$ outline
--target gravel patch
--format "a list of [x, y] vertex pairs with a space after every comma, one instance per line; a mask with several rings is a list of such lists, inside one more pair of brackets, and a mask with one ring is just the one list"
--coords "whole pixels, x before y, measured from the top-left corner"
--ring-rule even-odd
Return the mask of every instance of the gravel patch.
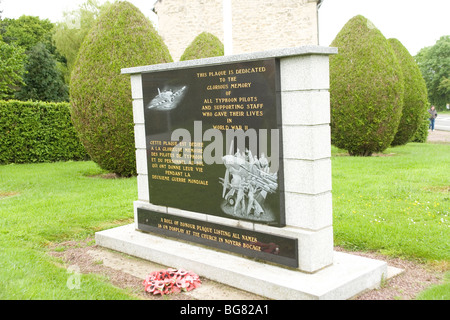
[[450, 131], [436, 130], [434, 131], [429, 131], [428, 137], [427, 138], [427, 142], [434, 143], [450, 143]]

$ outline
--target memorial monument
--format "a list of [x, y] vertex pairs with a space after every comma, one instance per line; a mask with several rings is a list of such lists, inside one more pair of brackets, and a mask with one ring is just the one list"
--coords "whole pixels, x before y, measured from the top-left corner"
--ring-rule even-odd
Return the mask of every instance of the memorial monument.
[[387, 263], [333, 251], [329, 82], [329, 55], [336, 54], [338, 49], [316, 46], [294, 48], [123, 69], [121, 73], [131, 75], [138, 177], [138, 199], [134, 202], [135, 224], [96, 233], [96, 240], [99, 245], [172, 267], [189, 269], [204, 277], [273, 299], [347, 299], [367, 289], [378, 286], [387, 272]]

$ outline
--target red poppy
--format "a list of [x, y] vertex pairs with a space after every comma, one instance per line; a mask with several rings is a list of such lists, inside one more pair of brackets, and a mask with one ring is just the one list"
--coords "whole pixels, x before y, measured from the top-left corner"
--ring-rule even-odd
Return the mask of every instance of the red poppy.
[[181, 289], [175, 285], [175, 287], [174, 285], [171, 289], [173, 294], [174, 293], [180, 293], [181, 291]]

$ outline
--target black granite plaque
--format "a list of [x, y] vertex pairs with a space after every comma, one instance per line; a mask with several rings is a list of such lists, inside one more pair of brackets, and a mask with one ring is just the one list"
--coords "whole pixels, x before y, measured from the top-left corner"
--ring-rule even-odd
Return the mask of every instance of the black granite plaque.
[[178, 216], [155, 212], [140, 208], [137, 209], [138, 223], [138, 229], [143, 231], [156, 233], [197, 243], [244, 255], [248, 257], [255, 258], [295, 268], [298, 268], [297, 239], [259, 232], [192, 219]]
[[142, 75], [150, 200], [153, 204], [224, 217], [244, 220], [276, 226], [285, 226], [283, 193], [279, 190], [283, 187], [282, 165], [280, 96], [279, 91], [279, 62], [275, 59], [157, 72]]

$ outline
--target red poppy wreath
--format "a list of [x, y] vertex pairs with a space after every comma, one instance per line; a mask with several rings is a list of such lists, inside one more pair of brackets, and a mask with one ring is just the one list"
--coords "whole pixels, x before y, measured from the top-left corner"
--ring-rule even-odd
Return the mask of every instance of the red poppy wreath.
[[192, 272], [181, 269], [174, 269], [170, 268], [166, 270], [155, 271], [149, 274], [146, 278], [143, 283], [145, 287], [145, 291], [153, 294], [154, 295], [165, 295], [167, 294], [184, 292], [193, 290], [201, 285], [201, 281], [198, 275]]

